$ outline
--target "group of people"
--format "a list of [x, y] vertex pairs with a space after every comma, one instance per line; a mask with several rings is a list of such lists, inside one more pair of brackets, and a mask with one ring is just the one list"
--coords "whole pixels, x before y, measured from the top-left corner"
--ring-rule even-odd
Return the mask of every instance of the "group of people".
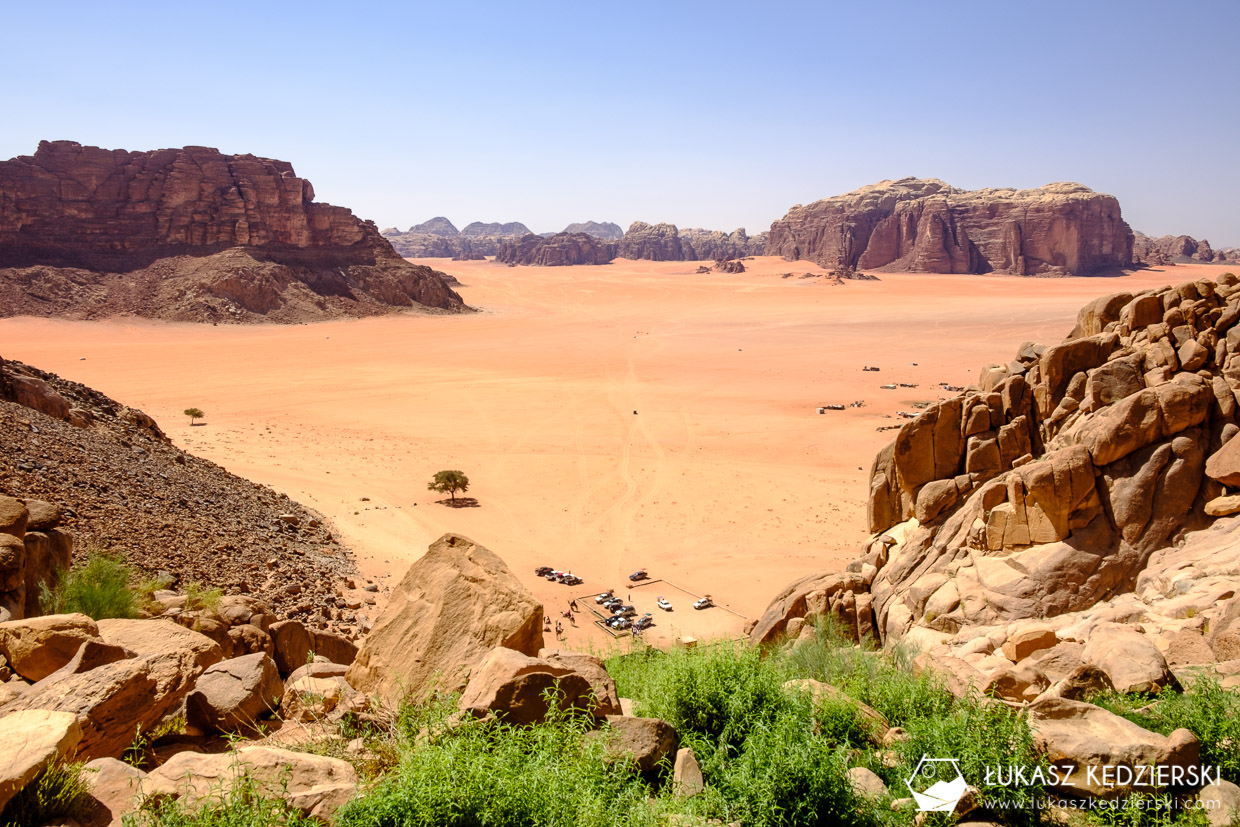
[[[574, 628], [577, 626], [574, 613], [580, 611], [579, 607], [575, 599], [569, 603], [569, 608], [562, 615]], [[564, 635], [564, 629], [562, 621], [557, 618], [554, 624], [554, 629], [557, 639], [563, 639]], [[550, 616], [544, 615], [544, 632], [548, 632], [552, 631], [552, 622]]]

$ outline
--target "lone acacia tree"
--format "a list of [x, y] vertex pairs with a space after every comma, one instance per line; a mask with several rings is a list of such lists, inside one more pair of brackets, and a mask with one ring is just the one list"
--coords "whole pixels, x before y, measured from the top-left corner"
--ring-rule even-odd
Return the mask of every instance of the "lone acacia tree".
[[456, 491], [467, 491], [469, 484], [468, 476], [458, 470], [442, 470], [434, 475], [433, 479], [428, 485], [428, 489], [440, 493], [449, 493], [454, 503]]
[[198, 418], [204, 418], [205, 414], [202, 410], [196, 407], [191, 407], [184, 410], [183, 413], [190, 418], [191, 427], [194, 423], [194, 420]]

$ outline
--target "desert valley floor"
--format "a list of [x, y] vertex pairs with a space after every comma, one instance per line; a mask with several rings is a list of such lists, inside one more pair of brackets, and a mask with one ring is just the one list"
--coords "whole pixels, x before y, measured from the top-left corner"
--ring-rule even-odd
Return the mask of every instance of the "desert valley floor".
[[[461, 316], [411, 315], [295, 326], [194, 326], [127, 320], [87, 323], [25, 318], [0, 320], [0, 353], [77, 380], [154, 416], [177, 445], [287, 494], [327, 515], [355, 551], [362, 574], [390, 583], [444, 531], [463, 533], [500, 554], [554, 615], [574, 596], [628, 586], [627, 573], [644, 566], [658, 582], [631, 590], [638, 611], [653, 611], [656, 594], [669, 596], [677, 610], [656, 616], [655, 639], [737, 633], [784, 585], [802, 574], [843, 565], [866, 535], [864, 510], [870, 461], [901, 421], [896, 412], [950, 395], [938, 386], [974, 383], [983, 363], [1009, 360], [1023, 341], [1058, 342], [1072, 329], [1077, 309], [1091, 297], [1217, 276], [1228, 268], [1202, 265], [1146, 270], [1121, 278], [1032, 279], [1011, 277], [880, 274], [881, 281], [832, 284], [812, 265], [769, 257], [748, 261], [745, 274], [695, 274], [697, 263], [618, 262], [597, 267], [511, 268], [490, 262], [423, 261], [460, 278], [464, 300], [482, 312]], [[435, 472], [448, 467], [466, 472], [477, 507], [445, 508], [425, 485]], [[531, 570], [545, 563], [585, 578], [575, 589], [536, 579]], [[569, 646], [602, 645], [609, 639], [583, 621], [566, 632]], [[692, 598], [708, 592], [723, 609], [694, 613]], [[206, 423], [193, 426], [179, 412], [194, 405], [207, 411]], [[819, 415], [817, 406], [846, 405]]]

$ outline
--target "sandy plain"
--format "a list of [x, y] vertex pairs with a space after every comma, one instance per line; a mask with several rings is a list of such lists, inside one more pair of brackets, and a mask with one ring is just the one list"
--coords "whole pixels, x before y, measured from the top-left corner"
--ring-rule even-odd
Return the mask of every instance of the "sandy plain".
[[[1023, 341], [1057, 342], [1070, 332], [1079, 306], [1096, 296], [1218, 276], [1228, 268], [1187, 264], [1114, 278], [1027, 279], [995, 276], [880, 274], [881, 281], [831, 284], [815, 265], [760, 256], [741, 274], [696, 274], [698, 263], [617, 262], [599, 267], [511, 268], [491, 262], [424, 261], [461, 279], [460, 293], [479, 313], [457, 316], [407, 315], [296, 326], [192, 326], [124, 319], [91, 323], [25, 318], [0, 320], [0, 353], [77, 380], [154, 416], [177, 445], [321, 510], [355, 551], [362, 574], [382, 584], [394, 583], [433, 540], [448, 530], [464, 534], [496, 551], [556, 616], [570, 601], [613, 586], [656, 615], [653, 641], [737, 634], [786, 583], [809, 572], [843, 566], [867, 534], [864, 513], [869, 464], [900, 422], [896, 412], [951, 395], [938, 384], [970, 385], [984, 363], [1007, 361]], [[425, 486], [436, 470], [464, 470], [477, 507], [447, 508]], [[567, 646], [604, 648], [613, 642], [582, 613], [564, 632]], [[570, 588], [533, 577], [533, 567], [546, 564], [584, 577], [585, 585]], [[628, 590], [627, 574], [644, 566], [659, 582]], [[695, 613], [689, 603], [698, 594], [711, 594], [721, 608]], [[192, 405], [207, 411], [206, 425], [191, 427], [180, 411]], [[817, 406], [859, 401], [865, 406], [817, 414]], [[653, 608], [664, 592], [676, 608], [669, 614]]]

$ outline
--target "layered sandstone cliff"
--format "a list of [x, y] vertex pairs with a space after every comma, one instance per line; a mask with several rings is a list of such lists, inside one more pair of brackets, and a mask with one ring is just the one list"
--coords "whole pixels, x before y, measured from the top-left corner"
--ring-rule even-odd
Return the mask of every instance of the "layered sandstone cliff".
[[88, 147], [70, 141], [42, 142], [34, 156], [19, 156], [0, 165], [0, 313], [92, 317], [129, 313], [157, 318], [200, 321], [290, 321], [342, 315], [373, 315], [411, 306], [460, 311], [464, 304], [435, 271], [403, 262], [372, 225], [340, 207], [315, 202], [312, 184], [298, 177], [287, 162], [196, 147], [139, 152]]
[[639, 221], [633, 223], [618, 243], [617, 256], [632, 260], [674, 261], [723, 260], [765, 254], [766, 233], [750, 238], [743, 227], [729, 233], [696, 228], [681, 230], [675, 225], [666, 223], [654, 224]]
[[843, 266], [891, 272], [969, 273], [1001, 273], [1021, 275], [1093, 275], [1132, 265], [1132, 232], [1122, 218], [1117, 200], [1074, 183], [1058, 183], [1031, 190], [997, 189], [962, 191], [934, 179], [905, 178], [864, 187], [851, 193], [792, 208], [785, 217], [772, 224], [765, 253], [793, 259], [809, 259], [825, 267]]

